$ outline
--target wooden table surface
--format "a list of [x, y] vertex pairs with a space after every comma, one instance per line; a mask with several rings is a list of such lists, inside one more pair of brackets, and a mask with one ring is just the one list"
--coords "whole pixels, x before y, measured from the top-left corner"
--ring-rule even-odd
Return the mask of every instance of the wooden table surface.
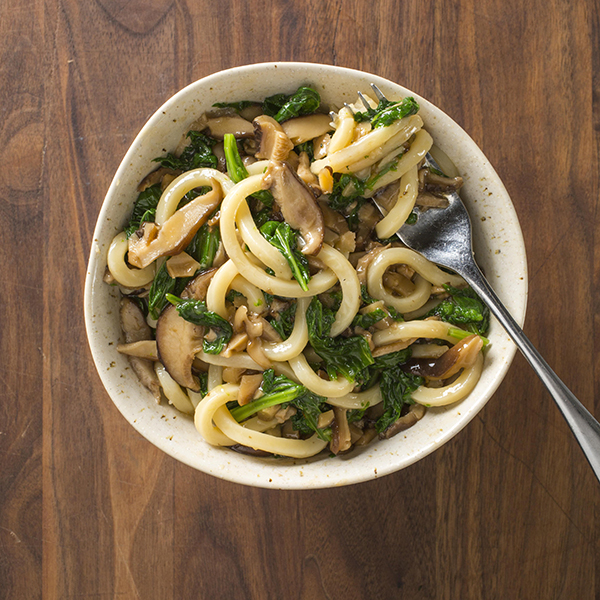
[[111, 178], [136, 133], [161, 103], [187, 83], [227, 67], [273, 60], [303, 60], [359, 68], [392, 79], [433, 101], [467, 130], [492, 162], [509, 191], [522, 224], [528, 256], [530, 294], [525, 330], [551, 365], [591, 411], [600, 386], [598, 289], [600, 266], [597, 232], [600, 44], [598, 3], [540, 0], [522, 3], [497, 0], [330, 2], [190, 0], [13, 0], [0, 3], [0, 249], [2, 280], [0, 324], [0, 598], [285, 599], [590, 599], [600, 597], [598, 504], [600, 488], [556, 407], [522, 357], [517, 356], [502, 386], [477, 418], [447, 445], [408, 469], [375, 481], [339, 489], [286, 492], [253, 489], [215, 479], [174, 461], [137, 434], [113, 406], [95, 371], [83, 324], [83, 284], [94, 224]]

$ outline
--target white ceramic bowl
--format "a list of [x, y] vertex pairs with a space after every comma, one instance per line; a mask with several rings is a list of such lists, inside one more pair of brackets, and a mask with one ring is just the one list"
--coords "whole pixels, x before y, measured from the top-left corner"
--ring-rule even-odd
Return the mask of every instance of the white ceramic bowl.
[[103, 203], [94, 234], [85, 287], [85, 317], [89, 343], [98, 372], [109, 395], [124, 417], [148, 440], [173, 457], [203, 472], [238, 483], [276, 489], [302, 489], [338, 486], [365, 481], [397, 471], [423, 458], [457, 434], [482, 408], [500, 384], [514, 356], [515, 347], [498, 323], [493, 320], [489, 334], [491, 342], [481, 378], [473, 392], [463, 401], [443, 408], [429, 409], [425, 417], [413, 427], [389, 440], [377, 441], [359, 452], [336, 458], [318, 457], [307, 460], [255, 458], [208, 445], [196, 431], [192, 421], [168, 405], [157, 405], [148, 391], [139, 383], [126, 358], [115, 350], [121, 336], [118, 313], [119, 292], [103, 283], [107, 250], [112, 239], [124, 226], [132, 209], [138, 182], [156, 166], [152, 159], [174, 149], [191, 122], [218, 101], [247, 99], [260, 100], [279, 91], [290, 93], [307, 82], [317, 89], [325, 106], [339, 107], [345, 102], [355, 102], [357, 90], [369, 94], [371, 82], [377, 84], [386, 96], [393, 99], [410, 95], [417, 97], [426, 127], [439, 147], [454, 161], [465, 181], [462, 196], [471, 214], [477, 258], [492, 285], [518, 322], [524, 319], [527, 292], [526, 259], [522, 235], [513, 205], [500, 179], [477, 145], [453, 120], [426, 100], [399, 85], [371, 74], [333, 66], [304, 63], [264, 63], [226, 70], [204, 78], [181, 90], [156, 111], [137, 136], [120, 165]]

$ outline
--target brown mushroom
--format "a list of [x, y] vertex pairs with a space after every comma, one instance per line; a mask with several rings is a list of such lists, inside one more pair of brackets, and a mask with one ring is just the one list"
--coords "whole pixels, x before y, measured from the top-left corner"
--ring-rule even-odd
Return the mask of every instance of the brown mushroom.
[[[152, 336], [150, 328], [146, 322], [142, 311], [135, 301], [127, 298], [122, 298], [120, 305], [120, 316], [121, 326], [124, 334], [126, 345], [144, 340], [151, 340]], [[148, 359], [135, 356], [129, 356], [129, 361], [133, 370], [143, 385], [150, 390], [157, 402], [160, 402], [160, 385], [154, 370], [152, 361]]]
[[154, 223], [143, 223], [142, 228], [129, 238], [128, 260], [131, 265], [140, 268], [144, 268], [161, 256], [173, 256], [182, 251], [191, 241], [198, 230], [208, 217], [219, 204], [222, 198], [221, 187], [213, 180], [213, 189], [205, 195], [199, 196], [174, 213], [160, 228]]
[[240, 386], [238, 392], [238, 402], [240, 405], [244, 405], [248, 403], [253, 399], [254, 395], [262, 383], [263, 377], [261, 373], [250, 375], [242, 375], [240, 382]]
[[137, 192], [141, 192], [150, 187], [158, 183], [162, 183], [163, 179], [165, 175], [176, 176], [181, 172], [170, 168], [164, 167], [160, 167], [152, 172], [142, 179], [137, 188]]
[[427, 378], [431, 380], [441, 380], [450, 378], [464, 368], [468, 368], [474, 364], [478, 354], [483, 346], [483, 341], [480, 336], [474, 334], [465, 338], [456, 344], [438, 358], [434, 360], [422, 359], [412, 359], [407, 362], [403, 368], [410, 372]]
[[286, 121], [282, 124], [283, 130], [295, 146], [316, 138], [333, 130], [331, 123], [331, 116], [323, 114], [312, 114], [293, 118]]
[[230, 449], [238, 453], [250, 456], [262, 458], [268, 457], [272, 456], [272, 453], [258, 449], [256, 449], [240, 444], [235, 444], [231, 446], [230, 445]]
[[242, 139], [254, 137], [254, 128], [253, 124], [235, 113], [231, 114], [226, 114], [219, 116], [208, 118], [206, 127], [211, 137], [218, 140], [223, 140], [225, 135], [229, 133], [234, 135], [236, 139]]
[[128, 356], [144, 358], [153, 361], [157, 361], [158, 359], [156, 341], [149, 339], [123, 344], [119, 344], [117, 347], [117, 351]]
[[422, 405], [416, 404], [412, 404], [408, 413], [402, 416], [387, 428], [380, 434], [380, 438], [388, 439], [416, 424], [425, 414], [425, 409]]
[[294, 145], [285, 133], [281, 125], [271, 117], [265, 115], [261, 115], [253, 120], [255, 138], [259, 146], [254, 156], [259, 159], [266, 159], [278, 162], [286, 160], [289, 154], [293, 149]]
[[424, 168], [419, 171], [419, 190], [425, 190], [434, 194], [441, 194], [458, 191], [463, 186], [463, 179], [460, 177], [455, 177], [451, 178], [434, 172], [428, 168]]
[[449, 205], [449, 199], [445, 196], [438, 196], [426, 191], [424, 191], [419, 193], [415, 201], [415, 205], [422, 209], [435, 208], [447, 208]]
[[180, 316], [175, 306], [170, 305], [162, 313], [157, 323], [156, 336], [158, 353], [160, 360], [170, 375], [179, 385], [197, 391], [201, 390], [199, 383], [192, 374], [192, 366], [196, 353], [202, 349], [203, 343], [204, 328], [187, 321]]
[[346, 414], [347, 414], [347, 409], [334, 406], [333, 409], [335, 417], [331, 424], [332, 432], [332, 439], [330, 445], [330, 449], [333, 454], [338, 454], [339, 452], [343, 452], [349, 449], [351, 445], [351, 434]]
[[312, 192], [287, 163], [271, 162], [264, 176], [264, 180], [278, 204], [285, 220], [292, 228], [300, 231], [304, 244], [301, 250], [304, 255], [316, 255], [320, 250], [323, 242], [324, 228], [323, 214]]
[[[157, 322], [156, 337], [158, 354], [160, 361], [164, 366], [171, 377], [180, 385], [196, 391], [200, 389], [199, 383], [192, 373], [192, 366], [196, 353], [202, 349], [204, 332], [204, 328], [187, 321], [180, 316], [175, 306], [169, 305], [161, 314]], [[182, 293], [182, 297], [203, 300], [209, 283], [217, 269], [213, 269], [199, 275], [188, 284]]]
[[321, 194], [321, 190], [319, 186], [317, 177], [312, 172], [310, 169], [310, 160], [308, 154], [302, 151], [299, 155], [299, 160], [297, 170], [298, 175], [311, 190], [318, 196]]

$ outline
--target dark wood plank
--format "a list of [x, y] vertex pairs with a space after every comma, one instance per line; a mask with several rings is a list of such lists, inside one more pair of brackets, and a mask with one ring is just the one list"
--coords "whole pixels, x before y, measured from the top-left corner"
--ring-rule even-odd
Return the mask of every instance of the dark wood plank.
[[5, 175], [0, 179], [0, 257], [2, 277], [3, 300], [0, 304], [0, 452], [0, 598], [37, 597], [41, 589], [42, 539], [42, 383], [43, 360], [41, 323], [44, 307], [44, 270], [39, 258], [44, 245], [42, 188], [44, 177], [45, 140], [43, 118], [44, 94], [43, 75], [36, 66], [38, 56], [44, 52], [39, 16], [35, 11], [19, 11], [4, 5], [0, 9], [0, 60], [3, 64], [0, 89], [0, 104], [2, 108], [0, 157]]
[[162, 102], [190, 81], [227, 67], [271, 60], [309, 60], [363, 69], [392, 79], [431, 99], [460, 123], [482, 147], [508, 188], [522, 224], [529, 260], [530, 290], [526, 331], [556, 370], [591, 410], [599, 387], [596, 352], [600, 266], [595, 220], [598, 197], [598, 47], [600, 22], [597, 3], [532, 0], [527, 6], [493, 0], [352, 2], [337, 0], [327, 3], [266, 0], [260, 3], [205, 0], [198, 2], [100, 0], [96, 3], [16, 0], [0, 10], [0, 83], [2, 176], [0, 180], [0, 248], [5, 302], [0, 303], [1, 394], [0, 414], [0, 598], [124, 597], [129, 598], [416, 598], [435, 599], [556, 598], [590, 600], [598, 595], [598, 486], [560, 414], [523, 359], [518, 356], [502, 386], [479, 416], [445, 447], [405, 471], [368, 483], [334, 490], [278, 492], [247, 488], [198, 473], [162, 454], [132, 430], [109, 401], [88, 354], [81, 307], [87, 258], [96, 216], [115, 169], [140, 127]]

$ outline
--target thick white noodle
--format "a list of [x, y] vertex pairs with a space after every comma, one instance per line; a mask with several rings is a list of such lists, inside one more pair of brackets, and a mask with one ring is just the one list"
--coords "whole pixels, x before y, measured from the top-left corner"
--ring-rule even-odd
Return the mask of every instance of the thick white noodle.
[[351, 171], [357, 175], [360, 179], [364, 179], [370, 175], [372, 165], [376, 162], [386, 160], [387, 157], [391, 157], [405, 152], [404, 144], [415, 134], [419, 131], [423, 124], [420, 117], [416, 118], [410, 117], [409, 127], [402, 130], [391, 138], [377, 151], [375, 155], [371, 155], [364, 158], [361, 157], [357, 162], [351, 165]]
[[361, 297], [360, 283], [355, 269], [348, 260], [342, 253], [328, 245], [324, 244], [321, 251], [318, 256], [326, 266], [334, 272], [340, 283], [342, 291], [342, 302], [336, 314], [335, 322], [332, 325], [330, 334], [333, 338], [338, 335], [350, 325], [360, 307]]
[[258, 314], [262, 314], [268, 310], [268, 306], [262, 290], [245, 279], [241, 274], [236, 275], [231, 283], [230, 288], [242, 294], [247, 300], [249, 310]]
[[381, 239], [386, 239], [395, 234], [398, 229], [402, 226], [413, 210], [418, 193], [418, 174], [417, 165], [415, 165], [404, 174], [401, 179], [398, 196], [395, 204], [389, 212], [376, 226], [376, 234]]
[[336, 380], [325, 380], [318, 376], [311, 368], [303, 354], [301, 354], [289, 360], [289, 363], [300, 383], [301, 383], [311, 391], [316, 394], [330, 398], [338, 398], [344, 396], [352, 391], [354, 385], [354, 381], [348, 381], [345, 377], [341, 376]]
[[276, 437], [268, 434], [249, 430], [237, 423], [225, 406], [221, 406], [214, 415], [214, 420], [223, 433], [240, 444], [256, 449], [283, 456], [295, 458], [307, 458], [315, 455], [325, 448], [328, 442], [320, 439], [316, 433], [310, 438], [306, 440], [299, 440]]
[[360, 409], [377, 405], [382, 402], [382, 397], [379, 385], [377, 384], [362, 392], [356, 393], [349, 393], [341, 397], [335, 398], [328, 397], [327, 402], [332, 405], [347, 409]]
[[392, 323], [388, 328], [377, 331], [373, 334], [372, 339], [376, 346], [381, 346], [404, 340], [415, 338], [423, 338], [440, 339], [449, 342], [453, 345], [460, 341], [448, 333], [452, 329], [456, 329], [456, 327], [446, 322], [435, 320], [414, 320], [416, 321], [396, 322]]
[[239, 385], [225, 384], [216, 387], [209, 391], [209, 392], [197, 406], [194, 415], [194, 423], [197, 430], [201, 434], [205, 441], [212, 445], [219, 446], [230, 446], [236, 443], [227, 436], [223, 434], [219, 428], [214, 425], [213, 418], [215, 411], [228, 402], [237, 399]]
[[206, 297], [206, 304], [209, 311], [215, 312], [220, 316], [226, 319], [228, 318], [228, 312], [226, 306], [226, 295], [232, 282], [239, 272], [232, 260], [227, 260], [217, 271], [212, 278], [208, 287]]
[[187, 393], [192, 404], [195, 411], [195, 409], [203, 398], [203, 396], [200, 392], [196, 392], [192, 390], [188, 389]]
[[219, 355], [209, 354], [201, 351], [195, 355], [203, 361], [210, 365], [214, 365], [224, 367], [233, 367], [245, 369], [249, 369], [259, 371], [265, 370], [257, 363], [245, 352], [241, 352], [238, 354], [234, 354], [230, 357], [226, 357]]
[[213, 180], [218, 182], [221, 186], [223, 195], [226, 195], [234, 185], [233, 181], [225, 174], [215, 169], [205, 168], [201, 168], [190, 171], [184, 173], [171, 182], [162, 194], [156, 210], [155, 219], [156, 224], [161, 226], [175, 213], [182, 198], [190, 191], [197, 187], [206, 186], [213, 187], [214, 183]]
[[250, 176], [259, 174], [263, 175], [269, 165], [269, 160], [261, 160], [263, 161], [258, 161], [247, 166], [246, 168]]
[[276, 419], [272, 419], [265, 421], [255, 416], [243, 422], [243, 427], [249, 430], [260, 432], [264, 432], [278, 425], [280, 423]]
[[236, 217], [236, 221], [244, 241], [254, 256], [256, 256], [264, 265], [269, 267], [275, 272], [275, 276], [281, 278], [288, 280], [292, 278], [292, 272], [286, 260], [283, 256], [280, 251], [267, 241], [257, 228], [249, 208], [246, 202], [242, 202], [239, 207]]
[[387, 142], [398, 134], [400, 135], [396, 145], [400, 145], [410, 138], [423, 124], [421, 116], [415, 115], [400, 120], [387, 127], [381, 127], [373, 130], [355, 142], [335, 152], [329, 153], [327, 157], [313, 162], [310, 170], [316, 175], [323, 169], [328, 166], [332, 168], [333, 172], [355, 172], [373, 164], [379, 160], [389, 152]]
[[[458, 276], [446, 273], [414, 251], [406, 248], [388, 248], [383, 250], [376, 256], [368, 267], [367, 274], [367, 287], [371, 296], [393, 307], [401, 313], [411, 312], [416, 310], [423, 305], [429, 299], [431, 291], [431, 284], [440, 286], [447, 282], [454, 286], [461, 285], [465, 281]], [[415, 281], [415, 289], [413, 293], [405, 297], [395, 296], [388, 292], [383, 284], [383, 276], [388, 266], [406, 264], [415, 270], [421, 278], [417, 277]]]
[[274, 295], [285, 297], [307, 297], [319, 294], [327, 290], [335, 284], [337, 278], [333, 272], [329, 269], [324, 270], [313, 276], [308, 286], [308, 291], [304, 291], [294, 279], [289, 281], [269, 275], [261, 268], [253, 263], [248, 257], [240, 245], [237, 236], [235, 224], [236, 215], [241, 204], [246, 202], [245, 198], [262, 188], [262, 175], [254, 175], [238, 183], [225, 198], [221, 206], [221, 212], [220, 223], [222, 240], [228, 255], [235, 264], [238, 270], [247, 279], [262, 290]]
[[221, 366], [210, 364], [208, 369], [207, 386], [208, 391], [210, 391], [219, 385], [223, 383], [222, 375], [223, 367]]
[[129, 288], [138, 288], [143, 287], [153, 281], [155, 274], [155, 264], [149, 265], [143, 269], [131, 268], [125, 263], [125, 256], [128, 251], [128, 241], [125, 232], [118, 233], [111, 243], [107, 255], [107, 265], [111, 274], [118, 283], [123, 286]]
[[422, 128], [416, 133], [415, 138], [409, 149], [399, 160], [394, 170], [391, 170], [380, 178], [371, 189], [366, 191], [364, 197], [372, 197], [378, 189], [384, 187], [400, 178], [423, 159], [433, 144], [433, 140], [429, 133]]
[[217, 271], [211, 280], [207, 290], [206, 301], [208, 310], [215, 312], [225, 319], [229, 318], [226, 303], [226, 296], [230, 288], [242, 293], [247, 299], [249, 309], [256, 313], [261, 314], [268, 309], [267, 303], [261, 290], [249, 282], [240, 275], [233, 261], [227, 260]]
[[430, 388], [421, 386], [411, 394], [412, 398], [418, 403], [427, 406], [442, 406], [454, 403], [466, 397], [472, 391], [479, 380], [483, 366], [483, 355], [479, 353], [474, 364], [470, 368], [466, 368], [452, 384], [438, 388]]
[[164, 393], [167, 399], [175, 408], [184, 413], [190, 415], [194, 414], [194, 406], [189, 396], [183, 390], [175, 380], [173, 380], [161, 362], [154, 362], [154, 368]]
[[239, 386], [232, 384], [224, 384], [212, 390], [197, 407], [195, 414], [195, 424], [197, 429], [206, 440], [213, 445], [228, 446], [238, 443], [256, 449], [296, 458], [305, 458], [316, 454], [326, 447], [327, 442], [320, 439], [316, 434], [307, 440], [298, 440], [275, 437], [243, 426], [237, 423], [225, 406], [227, 402], [237, 399]]
[[328, 154], [333, 154], [349, 145], [352, 141], [355, 127], [355, 121], [352, 112], [344, 106], [338, 113], [337, 127], [329, 142]]
[[302, 352], [308, 341], [308, 330], [306, 318], [306, 312], [310, 303], [310, 298], [302, 298], [298, 300], [295, 315], [294, 327], [292, 333], [287, 339], [280, 342], [263, 342], [263, 351], [266, 357], [273, 361], [287, 361], [297, 356]]

